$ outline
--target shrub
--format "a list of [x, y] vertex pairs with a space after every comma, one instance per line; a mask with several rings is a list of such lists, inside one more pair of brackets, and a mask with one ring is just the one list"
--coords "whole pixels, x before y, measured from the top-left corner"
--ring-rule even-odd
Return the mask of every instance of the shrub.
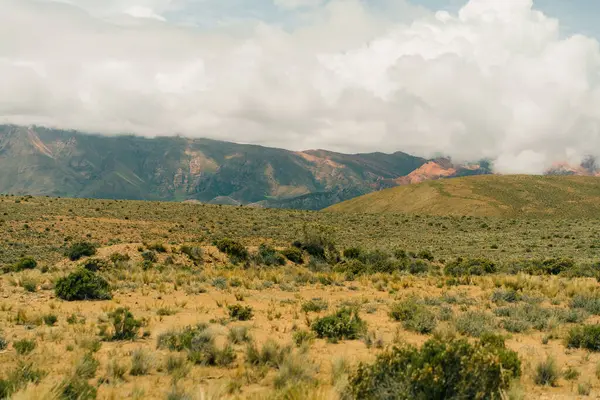
[[227, 254], [233, 263], [237, 263], [242, 262], [248, 260], [249, 256], [248, 250], [244, 246], [238, 242], [234, 240], [228, 238], [224, 238], [215, 242], [215, 246], [223, 253]]
[[290, 247], [281, 251], [282, 255], [292, 262], [296, 264], [302, 264], [303, 262], [303, 254], [302, 250], [296, 247]]
[[134, 340], [137, 336], [139, 329], [142, 325], [141, 321], [135, 319], [133, 315], [128, 308], [121, 307], [108, 314], [108, 317], [112, 325], [112, 332], [104, 332], [103, 336], [104, 340], [111, 341], [130, 340]]
[[237, 304], [228, 306], [229, 314], [230, 318], [236, 320], [242, 321], [246, 321], [252, 319], [253, 315], [253, 310], [251, 306], [244, 306]]
[[331, 231], [325, 227], [321, 226], [312, 226], [310, 227], [305, 225], [303, 228], [303, 237], [301, 241], [297, 241], [293, 243], [294, 246], [303, 250], [319, 261], [326, 262], [330, 264], [338, 263], [340, 258], [333, 239]]
[[397, 398], [402, 399], [429, 399], [433, 400], [452, 399], [500, 399], [502, 391], [508, 388], [512, 379], [521, 375], [520, 362], [516, 353], [505, 348], [503, 340], [480, 341], [472, 345], [464, 339], [445, 341], [433, 338], [429, 340], [419, 349], [412, 346], [396, 347], [378, 356], [374, 364], [360, 364], [358, 369], [350, 378], [348, 393], [352, 398], [369, 400]]
[[581, 374], [580, 373], [578, 370], [571, 366], [570, 366], [563, 372], [563, 376], [566, 380], [571, 381], [578, 379]]
[[515, 289], [503, 290], [499, 289], [494, 291], [492, 295], [491, 300], [496, 303], [502, 302], [513, 303], [520, 301], [521, 296]]
[[431, 251], [427, 250], [420, 250], [422, 251], [418, 252], [416, 258], [422, 259], [432, 262], [430, 261], [434, 261], [434, 257]]
[[58, 320], [58, 317], [54, 314], [47, 314], [42, 317], [45, 324], [49, 326], [51, 326], [55, 325]]
[[87, 300], [106, 300], [111, 299], [110, 286], [106, 280], [92, 272], [84, 269], [80, 269], [70, 274], [66, 277], [58, 279], [55, 286], [55, 290], [56, 296], [66, 301]]
[[555, 359], [549, 358], [541, 362], [535, 367], [534, 382], [537, 385], [552, 386], [556, 386], [559, 376], [559, 372], [554, 360]]
[[158, 259], [157, 255], [155, 251], [149, 250], [150, 251], [145, 251], [141, 253], [141, 258], [142, 256], [143, 261], [147, 261], [153, 263], [157, 261]]
[[263, 243], [259, 247], [258, 251], [254, 258], [255, 263], [259, 265], [274, 266], [282, 266], [286, 264], [285, 257], [275, 249], [268, 245]]
[[600, 296], [596, 295], [575, 295], [572, 299], [570, 305], [573, 308], [583, 309], [591, 314], [596, 315], [600, 315]]
[[75, 261], [80, 259], [85, 256], [91, 256], [96, 254], [96, 247], [92, 244], [88, 242], [79, 242], [71, 245], [64, 254], [72, 261]]
[[31, 257], [24, 257], [14, 264], [12, 268], [13, 271], [17, 272], [25, 270], [32, 269], [36, 268], [37, 264], [37, 262]]
[[305, 330], [299, 330], [295, 332], [294, 332], [292, 336], [293, 341], [296, 346], [299, 347], [312, 343], [315, 337], [315, 333]]
[[108, 268], [108, 263], [105, 261], [101, 259], [95, 258], [91, 258], [86, 260], [81, 264], [81, 267], [89, 271], [93, 272], [97, 272], [104, 269]]
[[431, 333], [435, 328], [437, 324], [435, 314], [424, 306], [413, 299], [409, 299], [397, 303], [392, 306], [389, 314], [392, 319], [402, 322], [405, 329], [423, 334]]
[[361, 254], [361, 249], [356, 247], [352, 247], [344, 250], [343, 253], [344, 258], [351, 259], [358, 259]]
[[315, 298], [310, 300], [303, 303], [301, 307], [301, 310], [306, 313], [311, 312], [320, 312], [325, 310], [328, 309], [328, 302], [320, 298]]
[[130, 260], [130, 256], [128, 254], [124, 254], [116, 252], [110, 255], [110, 261], [114, 264], [124, 263]]
[[493, 330], [495, 325], [493, 316], [490, 315], [484, 312], [476, 311], [467, 311], [459, 316], [455, 321], [455, 326], [458, 332], [464, 335], [479, 337], [485, 333], [489, 333]]
[[77, 376], [73, 376], [64, 380], [58, 387], [57, 393], [60, 400], [93, 400], [97, 398], [97, 389], [85, 380]]
[[311, 328], [317, 335], [320, 338], [326, 338], [333, 342], [343, 339], [353, 340], [357, 339], [366, 331], [367, 325], [360, 317], [356, 309], [342, 308], [334, 314], [320, 318], [312, 323]]
[[566, 345], [570, 348], [583, 348], [588, 350], [597, 352], [600, 351], [600, 324], [593, 325], [575, 326], [569, 332], [566, 338]]
[[181, 253], [187, 255], [189, 259], [193, 261], [196, 265], [202, 262], [203, 256], [203, 251], [201, 247], [188, 245], [182, 245], [180, 249]]
[[446, 264], [445, 269], [445, 274], [452, 276], [469, 276], [473, 275], [477, 276], [481, 275], [490, 274], [497, 272], [497, 267], [492, 261], [485, 259], [467, 259], [457, 258], [456, 260]]
[[149, 353], [144, 349], [140, 349], [133, 350], [131, 357], [132, 358], [131, 363], [130, 375], [135, 376], [140, 376], [147, 375], [151, 368], [152, 363], [152, 359]]
[[174, 331], [161, 334], [158, 338], [158, 348], [166, 348], [172, 351], [187, 351], [188, 359], [195, 364], [225, 366], [229, 365], [234, 361], [236, 356], [232, 347], [228, 345], [221, 349], [216, 348], [214, 337], [207, 329], [209, 325], [203, 324], [199, 324], [192, 327], [187, 327], [179, 332]]
[[35, 340], [23, 339], [16, 341], [13, 344], [14, 349], [16, 350], [17, 354], [21, 355], [25, 355], [30, 353], [36, 348], [36, 344]]

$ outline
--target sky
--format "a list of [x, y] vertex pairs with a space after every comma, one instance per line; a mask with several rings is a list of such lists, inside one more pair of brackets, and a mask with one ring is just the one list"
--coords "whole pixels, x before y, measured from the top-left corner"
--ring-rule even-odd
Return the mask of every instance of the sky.
[[107, 134], [132, 133], [149, 136], [176, 134], [274, 146], [295, 150], [319, 148], [343, 152], [402, 151], [425, 157], [444, 154], [458, 161], [492, 159], [497, 173], [540, 173], [558, 161], [575, 164], [588, 155], [600, 156], [600, 25], [595, 23], [600, 15], [600, 2], [593, 0], [118, 0], [0, 0], [0, 123], [29, 124]]

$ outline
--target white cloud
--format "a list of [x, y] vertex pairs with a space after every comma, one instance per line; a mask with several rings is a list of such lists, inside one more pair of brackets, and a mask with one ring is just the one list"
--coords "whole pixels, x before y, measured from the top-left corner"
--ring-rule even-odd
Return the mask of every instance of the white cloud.
[[490, 156], [501, 171], [539, 173], [555, 161], [576, 160], [589, 153], [600, 156], [600, 49], [597, 41], [583, 36], [561, 37], [558, 22], [533, 9], [531, 0], [472, 0], [456, 14], [427, 12], [406, 2], [382, 0], [370, 8], [359, 0], [333, 0], [318, 6], [319, 1], [276, 0], [280, 6], [302, 7], [294, 29], [246, 19], [242, 30], [235, 26], [211, 30], [180, 26], [171, 17], [175, 9], [183, 16], [192, 3], [197, 13], [212, 1], [168, 0], [77, 0], [65, 1], [1, 0], [0, 27], [0, 122], [31, 123], [109, 133], [132, 132], [148, 135], [182, 134], [300, 149], [319, 147], [343, 151], [406, 151], [428, 156], [441, 152], [465, 161]]

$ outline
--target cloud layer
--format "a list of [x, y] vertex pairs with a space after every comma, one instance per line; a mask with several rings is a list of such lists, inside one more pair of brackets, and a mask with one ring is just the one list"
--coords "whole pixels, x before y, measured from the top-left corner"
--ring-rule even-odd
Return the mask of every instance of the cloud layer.
[[532, 0], [471, 0], [456, 14], [434, 13], [398, 0], [376, 0], [368, 5], [358, 0], [269, 0], [266, 6], [225, 13], [227, 1], [159, 0], [83, 0], [62, 1], [4, 0], [0, 23], [0, 122], [43, 125], [107, 133], [130, 132], [147, 135], [180, 134], [297, 149], [322, 148], [351, 152], [400, 150], [426, 156], [442, 153], [464, 161], [492, 157], [499, 172], [539, 173], [556, 161], [578, 162], [586, 154], [600, 155], [600, 47], [596, 39], [580, 36], [561, 37], [558, 22], [533, 9]]

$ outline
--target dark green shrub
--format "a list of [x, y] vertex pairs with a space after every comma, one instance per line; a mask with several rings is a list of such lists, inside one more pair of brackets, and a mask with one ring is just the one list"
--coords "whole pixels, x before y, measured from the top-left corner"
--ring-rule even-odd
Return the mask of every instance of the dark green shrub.
[[106, 280], [92, 272], [84, 269], [79, 270], [57, 280], [55, 287], [56, 296], [66, 301], [87, 300], [106, 300], [111, 299], [110, 286]]
[[156, 252], [151, 250], [149, 250], [141, 253], [141, 256], [144, 261], [147, 261], [153, 263], [157, 261], [158, 259]]
[[282, 255], [292, 262], [296, 264], [301, 264], [304, 262], [303, 258], [303, 254], [302, 250], [296, 247], [290, 247], [281, 251]]
[[139, 329], [142, 325], [141, 321], [135, 319], [133, 315], [128, 308], [121, 307], [107, 314], [112, 326], [112, 332], [104, 332], [103, 336], [104, 340], [110, 341], [133, 340], [137, 337]]
[[96, 254], [96, 247], [92, 244], [88, 242], [79, 242], [71, 245], [64, 254], [72, 261], [75, 261], [80, 259], [85, 256], [91, 256]]
[[180, 249], [181, 253], [187, 255], [189, 259], [193, 261], [195, 264], [199, 264], [202, 262], [203, 258], [203, 251], [201, 247], [197, 246], [186, 245], [182, 245]]
[[16, 352], [20, 355], [25, 355], [30, 353], [36, 348], [36, 344], [35, 340], [23, 339], [16, 341], [12, 344]]
[[351, 259], [358, 259], [361, 254], [361, 249], [356, 247], [352, 247], [344, 250], [343, 253], [344, 258]]
[[282, 266], [286, 264], [285, 257], [275, 249], [268, 245], [264, 243], [260, 245], [257, 253], [254, 257], [255, 262], [260, 265], [273, 266]]
[[597, 352], [600, 351], [600, 324], [593, 325], [575, 326], [570, 330], [566, 339], [566, 345], [570, 348], [583, 348], [588, 350]]
[[223, 253], [227, 254], [233, 263], [237, 263], [245, 261], [249, 259], [249, 254], [247, 249], [243, 245], [238, 242], [228, 238], [224, 238], [215, 242], [215, 246]]
[[478, 276], [497, 272], [497, 267], [492, 261], [485, 259], [469, 259], [457, 258], [456, 260], [446, 264], [445, 269], [445, 274], [452, 276], [469, 276], [473, 275]]
[[81, 267], [89, 271], [94, 272], [98, 272], [98, 271], [107, 269], [109, 266], [107, 262], [101, 259], [95, 258], [90, 258], [86, 260], [81, 264]]
[[195, 364], [214, 366], [228, 366], [235, 360], [236, 356], [232, 347], [228, 345], [221, 349], [217, 348], [214, 337], [207, 329], [209, 325], [203, 324], [199, 324], [193, 327], [187, 327], [179, 332], [168, 332], [160, 335], [158, 339], [158, 348], [166, 348], [172, 351], [187, 351], [188, 359]]
[[431, 251], [427, 250], [422, 250], [418, 252], [416, 258], [423, 259], [431, 262], [434, 261], [434, 257]]
[[511, 380], [521, 375], [520, 362], [516, 353], [506, 348], [502, 340], [480, 341], [472, 345], [466, 340], [450, 340], [430, 339], [419, 349], [413, 346], [397, 347], [378, 356], [374, 364], [360, 364], [358, 370], [350, 378], [348, 391], [351, 398], [365, 400], [394, 399], [422, 399], [433, 400], [456, 399], [502, 399], [502, 392], [508, 388]]
[[1, 336], [0, 337], [0, 351], [5, 350], [7, 348], [8, 344], [8, 342], [5, 337]]
[[303, 226], [303, 237], [301, 241], [296, 241], [292, 245], [305, 251], [317, 260], [331, 264], [335, 264], [340, 261], [340, 256], [335, 244], [331, 230], [321, 226]]
[[435, 328], [437, 324], [435, 314], [424, 306], [423, 304], [419, 304], [415, 299], [409, 299], [393, 304], [389, 313], [391, 318], [397, 321], [401, 321], [405, 329], [422, 334], [431, 333]]
[[93, 400], [97, 398], [97, 390], [95, 387], [88, 383], [88, 381], [76, 376], [73, 376], [64, 380], [59, 386], [57, 392], [59, 400]]
[[301, 310], [306, 313], [309, 312], [320, 312], [326, 310], [328, 307], [328, 302], [320, 298], [314, 298], [303, 303], [301, 307]]
[[54, 314], [47, 314], [43, 316], [43, 320], [46, 325], [50, 326], [54, 326], [58, 320], [58, 317]]
[[230, 318], [234, 320], [245, 321], [252, 319], [253, 315], [253, 310], [251, 306], [244, 306], [237, 304], [228, 306], [229, 314]]
[[14, 264], [12, 268], [13, 271], [17, 272], [25, 270], [32, 269], [36, 268], [37, 264], [37, 262], [31, 257], [24, 257]]
[[333, 342], [346, 339], [351, 340], [357, 339], [366, 332], [367, 324], [360, 317], [357, 310], [349, 308], [342, 308], [334, 314], [317, 319], [312, 323], [311, 328], [317, 335], [320, 338], [326, 338]]

